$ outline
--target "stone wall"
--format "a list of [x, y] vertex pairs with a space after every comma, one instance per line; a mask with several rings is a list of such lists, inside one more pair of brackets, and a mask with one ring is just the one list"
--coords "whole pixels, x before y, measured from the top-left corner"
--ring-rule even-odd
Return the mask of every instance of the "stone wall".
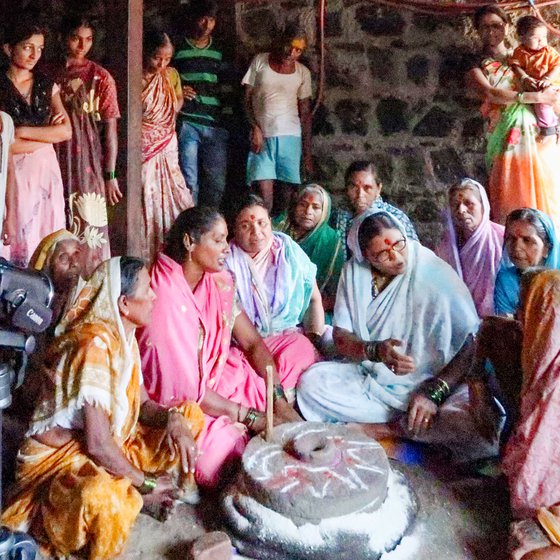
[[[344, 204], [343, 174], [346, 166], [354, 159], [370, 158], [378, 164], [383, 181], [385, 198], [405, 210], [417, 225], [421, 239], [432, 246], [440, 232], [439, 222], [447, 184], [467, 175], [485, 182], [483, 123], [478, 112], [478, 102], [466, 98], [462, 77], [468, 65], [469, 54], [479, 46], [469, 18], [441, 18], [416, 14], [404, 9], [397, 11], [385, 9], [368, 0], [328, 0], [327, 5], [326, 30], [326, 80], [324, 104], [319, 107], [314, 120], [314, 153], [318, 180], [333, 192], [339, 204]], [[267, 38], [284, 22], [299, 22], [310, 32], [311, 46], [305, 61], [317, 78], [318, 62], [316, 31], [316, 2], [309, 0], [283, 0], [261, 1], [247, 0], [237, 3], [236, 16], [241, 60], [266, 47]], [[546, 14], [557, 25], [560, 8]]]
[[[336, 204], [345, 205], [343, 171], [354, 158], [370, 158], [378, 164], [384, 187], [383, 196], [406, 211], [416, 223], [422, 240], [430, 246], [438, 239], [441, 208], [445, 203], [445, 188], [451, 181], [469, 175], [485, 182], [483, 124], [478, 112], [478, 102], [466, 98], [463, 81], [469, 55], [478, 45], [475, 33], [468, 18], [447, 18], [414, 14], [410, 10], [385, 10], [372, 0], [328, 0], [326, 23], [326, 77], [324, 103], [319, 106], [314, 119], [314, 150], [317, 180], [334, 192]], [[217, 32], [235, 55], [238, 70], [242, 75], [254, 53], [267, 49], [275, 32], [287, 22], [297, 21], [307, 29], [310, 45], [304, 61], [312, 70], [315, 80], [318, 75], [317, 0], [239, 0], [234, 4], [234, 0], [222, 0]], [[172, 32], [182, 25], [175, 15], [182, 0], [144, 0], [146, 20]], [[230, 176], [234, 196], [242, 180], [247, 141], [246, 123], [239, 122], [232, 144], [233, 171]], [[75, 7], [75, 0], [14, 0], [15, 5], [31, 5], [38, 9], [54, 28], [65, 10]], [[101, 24], [92, 56], [105, 64], [109, 53]], [[82, 0], [80, 6], [104, 20], [106, 0]], [[549, 21], [560, 29], [560, 6], [542, 11]], [[47, 58], [52, 57], [58, 46], [52, 35], [47, 42]]]

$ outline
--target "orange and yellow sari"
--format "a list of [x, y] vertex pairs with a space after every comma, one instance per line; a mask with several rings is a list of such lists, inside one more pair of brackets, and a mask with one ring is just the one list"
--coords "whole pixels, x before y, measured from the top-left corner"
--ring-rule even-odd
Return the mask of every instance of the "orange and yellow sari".
[[[116, 304], [120, 290], [120, 258], [114, 258], [102, 264], [82, 290], [75, 304], [60, 322], [64, 333], [56, 339], [45, 365], [47, 382], [43, 397], [35, 411], [29, 432], [19, 452], [15, 486], [2, 517], [2, 523], [13, 529], [29, 531], [53, 554], [66, 555], [87, 547], [89, 559], [96, 560], [113, 558], [121, 552], [143, 503], [141, 496], [129, 479], [113, 476], [86, 455], [83, 440], [83, 405], [87, 403], [100, 407], [107, 413], [113, 436], [130, 462], [146, 472], [180, 474], [179, 453], [170, 453], [165, 430], [145, 427], [138, 422], [141, 402], [141, 372], [137, 346], [134, 336], [126, 338]], [[59, 447], [51, 447], [38, 441], [34, 436], [55, 427], [70, 429], [73, 437]], [[204, 423], [202, 411], [195, 403], [185, 403], [181, 410], [190, 423], [195, 439], [200, 434]]]
[[[493, 221], [503, 224], [508, 214], [513, 210], [523, 207], [535, 208], [542, 211], [551, 217], [556, 227], [560, 228], [560, 174], [557, 170], [560, 159], [560, 145], [553, 141], [542, 143], [537, 142], [538, 131], [536, 117], [530, 105], [519, 103], [507, 105], [495, 105], [485, 102], [480, 110], [488, 122], [486, 163], [489, 169], [488, 190]], [[491, 85], [496, 88], [515, 90], [514, 73], [505, 63], [487, 57], [481, 64], [481, 69]]]

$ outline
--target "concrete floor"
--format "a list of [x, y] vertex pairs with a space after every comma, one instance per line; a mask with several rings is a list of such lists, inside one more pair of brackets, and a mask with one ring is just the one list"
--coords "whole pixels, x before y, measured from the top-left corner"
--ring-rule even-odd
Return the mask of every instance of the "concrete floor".
[[[506, 489], [503, 481], [471, 476], [453, 476], [436, 474], [418, 466], [408, 466], [394, 462], [394, 466], [404, 472], [412, 482], [420, 503], [420, 513], [412, 533], [390, 559], [398, 560], [506, 560], [509, 513]], [[220, 528], [219, 518], [220, 514], [219, 501], [215, 498], [208, 498], [197, 508], [182, 505], [175, 514], [163, 523], [157, 521], [145, 515], [141, 515], [132, 534], [123, 560], [185, 560], [190, 542], [205, 531]]]
[[[420, 511], [412, 532], [387, 560], [507, 560], [508, 527], [510, 518], [505, 480], [461, 474], [451, 467], [444, 457], [431, 458], [424, 463], [411, 466], [392, 459], [392, 465], [406, 474], [419, 499]], [[143, 514], [139, 516], [121, 560], [186, 560], [190, 543], [204, 532], [223, 528], [220, 524], [220, 502], [218, 496], [204, 496], [200, 505], [196, 507], [181, 504], [170, 518], [163, 523]], [[11, 437], [6, 437], [14, 434], [8, 422], [4, 434], [3, 460], [18, 448]]]

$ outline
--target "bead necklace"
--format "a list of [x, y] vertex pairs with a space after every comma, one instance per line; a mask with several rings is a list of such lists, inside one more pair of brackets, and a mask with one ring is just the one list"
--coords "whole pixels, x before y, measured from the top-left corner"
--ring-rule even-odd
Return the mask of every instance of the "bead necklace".
[[372, 270], [371, 290], [372, 298], [373, 299], [374, 299], [379, 295], [380, 291], [380, 289], [377, 281], [377, 277], [374, 271]]

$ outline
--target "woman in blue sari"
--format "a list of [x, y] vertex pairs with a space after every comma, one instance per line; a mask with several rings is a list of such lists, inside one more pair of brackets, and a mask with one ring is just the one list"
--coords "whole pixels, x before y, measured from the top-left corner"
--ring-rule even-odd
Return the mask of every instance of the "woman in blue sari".
[[539, 266], [554, 269], [560, 268], [560, 253], [554, 225], [550, 217], [538, 210], [530, 208], [520, 208], [510, 213], [507, 218], [504, 239], [504, 248], [500, 268], [497, 275], [494, 296], [496, 315], [513, 316], [517, 310], [520, 298], [521, 277], [524, 271], [532, 267]]

